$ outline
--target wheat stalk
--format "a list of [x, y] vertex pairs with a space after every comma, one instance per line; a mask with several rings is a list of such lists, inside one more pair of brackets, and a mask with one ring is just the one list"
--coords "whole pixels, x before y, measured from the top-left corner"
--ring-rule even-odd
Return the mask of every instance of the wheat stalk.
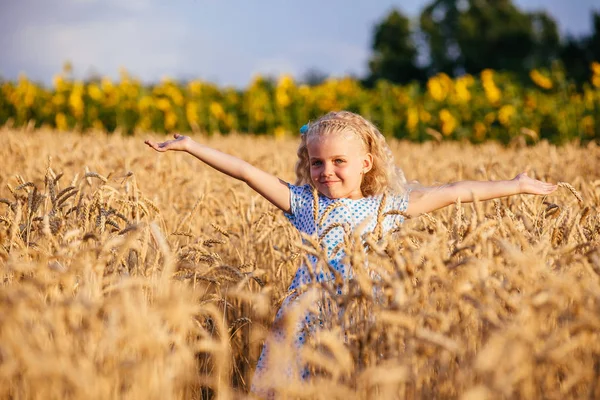
[[566, 182], [558, 182], [557, 184], [559, 188], [560, 187], [566, 188], [570, 191], [580, 204], [583, 204], [583, 199], [580, 193], [570, 184]]

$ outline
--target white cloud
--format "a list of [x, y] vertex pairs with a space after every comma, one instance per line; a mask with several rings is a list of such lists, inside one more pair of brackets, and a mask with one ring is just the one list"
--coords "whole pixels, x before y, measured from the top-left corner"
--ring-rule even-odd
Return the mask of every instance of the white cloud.
[[67, 0], [68, 3], [77, 5], [78, 4], [83, 4], [87, 5], [94, 4], [100, 4], [106, 7], [134, 11], [141, 11], [149, 9], [152, 3], [152, 0]]
[[[0, 74], [13, 80], [21, 69], [33, 78], [49, 83], [53, 74], [59, 72], [64, 61], [71, 60], [77, 77], [82, 77], [92, 68], [99, 73], [117, 77], [119, 67], [124, 66], [134, 75], [146, 81], [154, 81], [167, 74], [173, 77], [198, 78], [226, 85], [245, 86], [256, 73], [274, 75], [289, 73], [300, 79], [310, 68], [334, 75], [357, 74], [361, 76], [367, 72], [367, 61], [371, 52], [369, 40], [373, 23], [382, 18], [390, 7], [399, 4], [398, 0], [357, 1], [356, 7], [349, 8], [340, 0], [323, 3], [321, 13], [313, 14], [318, 0], [286, 4], [273, 0], [262, 1], [252, 5], [237, 5], [211, 0], [187, 0], [183, 2], [167, 2], [163, 0], [21, 0], [7, 3], [0, 13]], [[562, 22], [585, 26], [593, 0], [584, 0], [574, 8], [585, 17], [572, 16], [556, 5], [560, 0], [547, 2], [549, 11]], [[401, 5], [409, 12], [428, 2], [424, 0], [408, 0]], [[545, 0], [514, 0], [519, 4], [533, 6], [543, 4]], [[343, 6], [342, 17], [332, 23], [328, 16]]]
[[293, 62], [287, 57], [268, 57], [258, 60], [254, 64], [252, 71], [252, 75], [265, 75], [277, 77], [282, 74], [290, 74], [297, 76], [300, 71], [298, 64]]
[[[313, 67], [327, 71], [334, 75], [343, 75], [351, 73], [364, 73], [364, 65], [369, 56], [370, 50], [357, 44], [328, 40], [322, 40], [318, 42], [302, 42], [294, 46], [295, 51], [297, 55], [295, 58], [300, 58], [305, 69]], [[360, 70], [352, 70], [358, 67]]]
[[116, 75], [121, 65], [143, 79], [152, 80], [157, 79], [167, 71], [171, 71], [181, 64], [184, 56], [174, 44], [181, 40], [184, 33], [175, 23], [166, 30], [158, 21], [129, 18], [122, 18], [111, 22], [97, 21], [66, 26], [46, 25], [29, 25], [15, 33], [14, 40], [19, 44], [15, 47], [21, 49], [19, 56], [23, 65], [36, 64], [47, 70], [52, 68], [54, 73], [59, 72], [64, 61], [71, 60], [76, 72], [84, 73], [92, 67], [101, 73]]

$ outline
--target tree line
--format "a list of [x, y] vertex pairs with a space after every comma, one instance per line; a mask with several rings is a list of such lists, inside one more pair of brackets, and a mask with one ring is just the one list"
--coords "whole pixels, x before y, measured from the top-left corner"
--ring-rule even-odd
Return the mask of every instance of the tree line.
[[600, 11], [593, 11], [590, 16], [592, 20], [592, 31], [589, 35], [561, 37], [558, 31], [556, 20], [545, 11], [523, 12], [510, 0], [434, 0], [422, 10], [417, 20], [411, 20], [399, 10], [393, 9], [374, 28], [372, 43], [372, 55], [369, 61], [369, 74], [364, 80], [365, 85], [372, 86], [378, 80], [382, 79], [397, 83], [407, 83], [413, 81], [425, 82], [428, 77], [440, 73], [455, 77], [464, 74], [477, 74], [488, 68], [513, 74], [515, 78], [528, 82], [529, 72], [533, 69], [550, 68], [557, 65], [563, 68], [567, 76], [579, 85], [590, 80], [590, 62], [600, 60]]

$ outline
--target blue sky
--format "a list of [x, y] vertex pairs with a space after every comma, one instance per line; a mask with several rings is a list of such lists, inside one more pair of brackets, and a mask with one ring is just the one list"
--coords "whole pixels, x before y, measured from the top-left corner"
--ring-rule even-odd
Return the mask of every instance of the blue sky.
[[[156, 81], [163, 77], [209, 80], [223, 86], [228, 85], [243, 87], [257, 74], [277, 75], [288, 73], [299, 79], [311, 68], [336, 76], [351, 74], [362, 76], [366, 73], [373, 27], [394, 7], [414, 18], [430, 0], [302, 0], [259, 0], [253, 1], [225, 0], [0, 0], [0, 78], [15, 79], [21, 71], [31, 78], [49, 84], [66, 59], [72, 62], [76, 77], [85, 77], [94, 72], [116, 78], [120, 67], [124, 67], [133, 75], [147, 82]], [[575, 35], [588, 34], [591, 30], [591, 10], [600, 10], [599, 0], [513, 0], [517, 6], [528, 11], [545, 9], [558, 21], [560, 32]]]

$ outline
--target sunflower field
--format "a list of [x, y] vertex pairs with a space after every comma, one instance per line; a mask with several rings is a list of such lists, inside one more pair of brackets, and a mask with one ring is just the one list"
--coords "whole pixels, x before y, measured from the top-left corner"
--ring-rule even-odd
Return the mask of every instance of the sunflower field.
[[355, 78], [332, 78], [313, 86], [298, 83], [288, 74], [275, 79], [258, 76], [243, 90], [220, 86], [198, 80], [180, 82], [167, 78], [156, 84], [144, 84], [123, 69], [117, 82], [107, 77], [92, 78], [85, 81], [73, 79], [69, 64], [55, 76], [51, 88], [31, 81], [23, 74], [16, 82], [0, 80], [0, 125], [56, 128], [61, 131], [118, 130], [124, 133], [186, 131], [210, 133], [219, 132], [248, 132], [279, 137], [294, 132], [307, 121], [332, 110], [344, 109], [357, 112], [375, 122], [386, 135], [415, 141], [453, 139], [479, 143], [490, 139], [505, 143], [517, 140], [528, 144], [543, 139], [558, 144], [577, 139], [584, 142], [600, 138], [600, 62], [590, 64], [590, 80], [581, 87], [576, 87], [559, 67], [546, 70], [531, 70], [529, 85], [525, 85], [507, 74], [488, 69], [476, 76], [468, 75], [452, 78], [445, 74], [434, 75], [422, 86], [418, 84], [396, 85], [381, 80], [372, 88], [365, 87]]

